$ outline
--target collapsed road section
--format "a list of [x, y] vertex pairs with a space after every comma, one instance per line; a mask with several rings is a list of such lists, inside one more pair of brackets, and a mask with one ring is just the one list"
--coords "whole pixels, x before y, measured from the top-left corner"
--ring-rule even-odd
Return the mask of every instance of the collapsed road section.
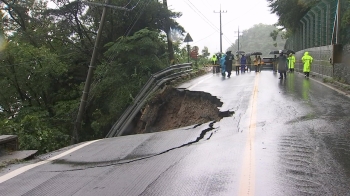
[[206, 92], [194, 91], [190, 91], [182, 89], [178, 89], [170, 87], [166, 87], [151, 99], [146, 106], [134, 120], [134, 128], [128, 134], [134, 134], [155, 132], [164, 131], [197, 124], [201, 124], [212, 121], [219, 121], [224, 117], [231, 116], [234, 112], [230, 111], [220, 112], [218, 108], [222, 106], [223, 103], [216, 97]]

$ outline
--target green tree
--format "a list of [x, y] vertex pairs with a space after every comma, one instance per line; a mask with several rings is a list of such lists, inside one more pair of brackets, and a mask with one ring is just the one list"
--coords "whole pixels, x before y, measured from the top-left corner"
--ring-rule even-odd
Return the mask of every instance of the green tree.
[[[33, 0], [23, 1], [4, 0], [0, 2], [2, 20], [0, 34], [3, 30], [4, 39], [0, 40], [1, 45], [0, 49], [0, 67], [5, 69], [0, 74], [0, 134], [18, 134], [20, 141], [26, 143], [21, 145], [21, 149], [30, 149], [37, 148], [41, 152], [56, 149], [67, 145], [68, 138], [71, 134], [79, 105], [80, 99], [92, 53], [103, 7], [92, 5], [78, 1], [54, 0], [58, 8], [52, 9], [47, 8], [46, 1], [37, 1]], [[86, 131], [82, 132], [81, 139], [86, 140], [104, 137], [114, 123], [149, 77], [153, 73], [169, 65], [165, 33], [168, 27], [181, 35], [185, 30], [174, 20], [182, 14], [170, 11], [157, 1], [119, 0], [111, 0], [111, 4], [117, 6], [125, 6], [132, 11], [108, 9], [107, 17], [97, 57], [97, 69], [85, 113], [83, 126]], [[174, 49], [182, 53], [179, 42], [174, 42]], [[167, 18], [168, 26], [164, 25]]]
[[208, 48], [208, 47], [205, 46], [202, 50], [202, 52], [201, 56], [205, 58], [208, 58], [210, 55]]
[[276, 14], [279, 18], [277, 24], [275, 25], [281, 26], [286, 29], [292, 32], [296, 32], [295, 31], [298, 26], [299, 22], [301, 19], [317, 1], [318, 0], [267, 0], [268, 3], [272, 13]]
[[[91, 92], [95, 98], [89, 104], [89, 111], [85, 123], [84, 131], [90, 131], [89, 134], [85, 134], [88, 139], [105, 136], [113, 124], [132, 101], [139, 91], [139, 90], [146, 82], [152, 74], [166, 67], [167, 58], [166, 51], [166, 42], [164, 37], [160, 37], [158, 33], [147, 29], [143, 29], [131, 36], [127, 37], [122, 37], [114, 42], [108, 43], [105, 47], [109, 48], [105, 54], [107, 56], [113, 55], [115, 60], [110, 62], [106, 62], [97, 68], [95, 78], [100, 80], [99, 85]], [[88, 124], [92, 125], [90, 130]]]
[[1, 64], [3, 68], [0, 74], [0, 105], [2, 109], [2, 118], [0, 121], [0, 134], [15, 134], [19, 136], [20, 146], [23, 149], [37, 149], [41, 152], [45, 152], [62, 147], [68, 144], [70, 131], [71, 116], [68, 116], [69, 108], [75, 107], [74, 103], [65, 103], [66, 108], [56, 108], [66, 101], [63, 100], [70, 100], [71, 91], [67, 91], [63, 88], [64, 82], [61, 77], [67, 74], [67, 65], [63, 64], [57, 56], [50, 53], [48, 49], [42, 48], [37, 48], [29, 44], [20, 44], [13, 41], [8, 43], [6, 50], [2, 54], [2, 60]]
[[[270, 36], [271, 32], [278, 30], [274, 25], [256, 24], [258, 25], [255, 25], [251, 28], [247, 30], [244, 30], [240, 36], [240, 50], [242, 50], [246, 52], [262, 52], [264, 56], [265, 55], [268, 55], [270, 51], [275, 50], [283, 49], [285, 42], [285, 40], [280, 36], [276, 36], [276, 42], [273, 41]], [[237, 51], [238, 47], [238, 40], [236, 40], [234, 44], [230, 45], [232, 46], [227, 49], [230, 50], [234, 53]]]

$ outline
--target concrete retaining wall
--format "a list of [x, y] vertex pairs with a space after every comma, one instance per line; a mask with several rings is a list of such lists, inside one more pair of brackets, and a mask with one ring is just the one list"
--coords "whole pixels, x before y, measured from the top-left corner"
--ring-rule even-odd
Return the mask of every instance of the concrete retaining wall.
[[334, 79], [343, 83], [350, 84], [350, 45], [344, 46], [342, 52], [342, 63], [336, 63], [333, 65], [331, 64], [330, 59], [332, 57], [333, 49], [333, 45], [328, 45], [330, 46], [326, 46], [311, 48], [307, 49], [296, 52], [295, 56], [296, 58], [296, 63], [295, 67], [296, 71], [303, 72], [303, 65], [301, 59], [304, 54], [307, 50], [314, 59], [314, 61], [311, 67], [311, 75], [313, 75], [325, 78], [326, 77], [330, 77]]
[[334, 77], [335, 79], [345, 83], [350, 84], [350, 45], [347, 45], [343, 47], [342, 58], [342, 63], [336, 64], [334, 66]]
[[311, 67], [311, 74], [313, 75], [317, 75], [323, 77], [333, 77], [333, 67], [331, 63], [330, 64], [330, 59], [332, 55], [333, 49], [334, 48], [330, 45], [331, 46], [326, 46], [311, 48], [299, 51], [295, 53], [296, 60], [295, 69], [300, 72], [303, 72], [303, 64], [301, 60], [302, 57], [306, 51], [311, 55], [314, 59], [313, 63]]

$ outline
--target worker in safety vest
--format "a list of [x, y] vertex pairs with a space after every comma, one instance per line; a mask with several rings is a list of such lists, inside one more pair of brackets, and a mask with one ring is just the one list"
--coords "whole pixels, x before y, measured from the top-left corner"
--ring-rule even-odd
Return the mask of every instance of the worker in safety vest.
[[303, 68], [303, 72], [304, 72], [306, 78], [309, 78], [309, 74], [311, 70], [311, 65], [313, 61], [313, 58], [310, 54], [309, 56], [309, 52], [305, 52], [304, 55], [301, 60], [302, 60], [303, 64], [304, 64]]
[[291, 53], [290, 52], [288, 59], [288, 68], [291, 73], [295, 72], [294, 71], [295, 63], [295, 56]]
[[211, 59], [213, 67], [213, 72], [214, 74], [217, 70], [216, 65], [217, 60], [217, 56], [215, 55], [213, 55]]

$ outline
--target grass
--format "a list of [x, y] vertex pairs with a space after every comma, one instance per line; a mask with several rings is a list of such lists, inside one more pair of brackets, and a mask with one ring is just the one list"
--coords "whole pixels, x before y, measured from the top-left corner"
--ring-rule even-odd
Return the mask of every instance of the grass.
[[346, 81], [342, 78], [323, 78], [323, 82], [326, 83], [331, 84], [335, 87], [341, 90], [343, 90], [350, 91], [350, 85], [346, 83]]

